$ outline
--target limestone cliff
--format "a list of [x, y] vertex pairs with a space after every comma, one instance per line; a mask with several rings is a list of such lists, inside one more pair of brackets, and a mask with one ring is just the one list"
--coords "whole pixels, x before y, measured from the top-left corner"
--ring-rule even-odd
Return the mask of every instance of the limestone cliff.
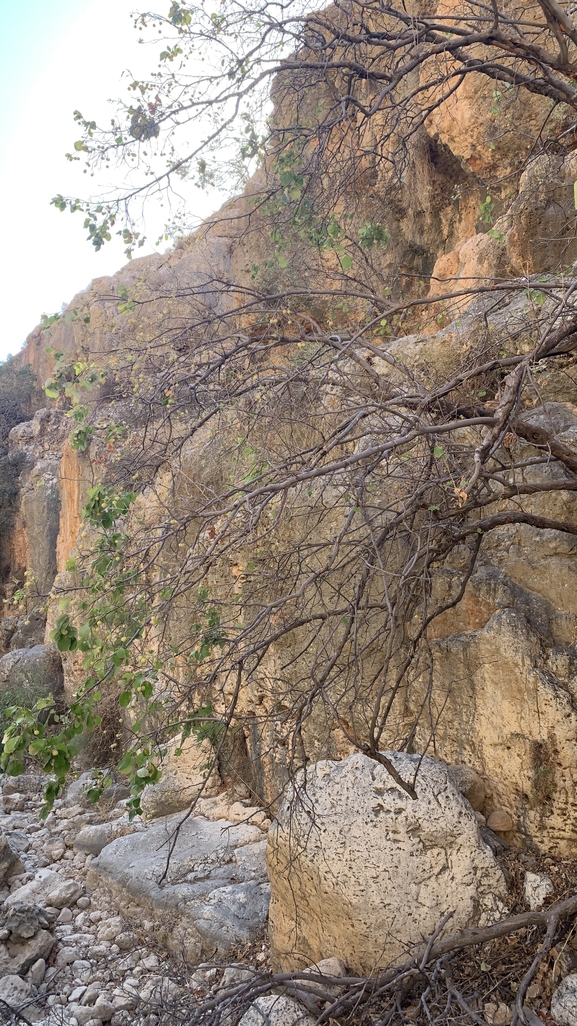
[[[28, 570], [40, 598], [48, 598], [48, 632], [57, 614], [54, 596], [79, 586], [66, 564], [72, 554], [88, 557], [92, 537], [81, 514], [89, 489], [100, 481], [139, 492], [131, 515], [136, 548], [154, 537], [152, 570], [161, 591], [178, 582], [160, 610], [163, 632], [148, 622], [134, 649], [172, 647], [175, 665], [165, 664], [177, 700], [199, 679], [190, 641], [202, 586], [228, 617], [226, 640], [236, 652], [251, 615], [258, 646], [228, 674], [221, 664], [203, 683], [218, 715], [237, 724], [222, 771], [239, 775], [262, 802], [275, 802], [291, 768], [315, 758], [341, 758], [366, 743], [381, 677], [390, 691], [390, 714], [379, 737], [383, 747], [400, 747], [473, 767], [485, 780], [484, 816], [501, 812], [501, 830], [510, 841], [565, 854], [575, 854], [577, 790], [577, 508], [577, 383], [571, 346], [556, 345], [530, 365], [521, 399], [507, 411], [511, 427], [491, 453], [491, 485], [469, 520], [467, 503], [477, 483], [464, 469], [466, 453], [482, 451], [513, 372], [546, 336], [569, 324], [577, 247], [573, 209], [577, 156], [552, 148], [533, 155], [535, 134], [564, 128], [563, 116], [539, 95], [497, 105], [489, 80], [471, 75], [409, 140], [401, 183], [377, 162], [349, 197], [354, 225], [380, 224], [389, 236], [387, 244], [365, 250], [344, 280], [336, 256], [297, 239], [282, 262], [275, 261], [270, 225], [257, 203], [268, 168], [259, 172], [245, 193], [167, 254], [140, 258], [77, 296], [57, 324], [31, 332], [21, 357], [42, 384], [65, 365], [61, 381], [72, 380], [75, 359], [94, 377], [83, 444], [71, 447], [72, 424], [62, 397], [10, 433], [11, 451], [24, 453], [18, 517], [7, 547], [6, 598]], [[372, 503], [381, 503], [381, 527], [394, 521], [407, 496], [404, 456], [427, 464], [450, 458], [423, 506], [415, 508], [412, 532], [436, 529], [449, 493], [457, 540], [424, 571], [426, 606], [409, 604], [417, 583], [404, 569], [413, 559], [409, 534], [371, 548]], [[453, 380], [454, 445], [437, 444], [428, 457], [420, 442], [387, 456], [380, 451], [434, 395], [436, 417], [448, 417], [444, 396]], [[289, 479], [283, 503], [255, 509], [229, 498], [235, 489], [285, 466]], [[368, 508], [354, 577], [339, 546], [358, 511]], [[370, 566], [362, 631], [339, 646], [339, 625], [346, 621]], [[380, 625], [392, 601], [383, 580], [389, 572], [399, 588], [399, 642]], [[496, 518], [473, 562], [469, 527], [481, 510]], [[364, 468], [377, 450], [370, 503], [349, 465]], [[318, 453], [302, 479], [290, 452]], [[325, 451], [341, 458], [322, 480], [314, 475]], [[69, 695], [81, 672], [76, 658], [66, 659]], [[251, 405], [235, 390], [240, 371], [251, 384]], [[321, 335], [332, 354], [323, 363], [315, 347]], [[353, 428], [338, 426], [349, 410], [360, 411]], [[342, 345], [362, 338], [367, 323], [374, 325], [369, 344]], [[409, 652], [408, 677], [393, 686]], [[390, 406], [405, 388], [403, 413]], [[282, 376], [282, 403], [274, 398]]]

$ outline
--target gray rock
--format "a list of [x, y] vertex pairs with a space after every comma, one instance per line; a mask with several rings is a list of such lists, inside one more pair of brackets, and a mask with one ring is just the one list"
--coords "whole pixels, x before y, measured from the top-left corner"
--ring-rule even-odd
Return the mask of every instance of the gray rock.
[[200, 817], [192, 817], [181, 826], [174, 850], [171, 854], [166, 880], [161, 887], [158, 882], [164, 872], [173, 832], [180, 819], [178, 815], [148, 827], [144, 832], [119, 838], [109, 844], [91, 864], [88, 876], [89, 885], [95, 890], [104, 885], [110, 889], [118, 906], [123, 909], [132, 901], [156, 912], [170, 913], [172, 928], [167, 945], [192, 960], [216, 950], [222, 952], [260, 936], [266, 921], [269, 893], [265, 863], [266, 842], [259, 828], [244, 824], [233, 825], [225, 820], [213, 822]]
[[134, 1010], [137, 1006], [138, 1002], [137, 998], [133, 995], [128, 994], [125, 990], [119, 988], [114, 991], [112, 998], [112, 1002], [117, 1012]]
[[[84, 808], [97, 808], [99, 813], [110, 811], [122, 801], [130, 796], [130, 789], [122, 784], [113, 783], [104, 790], [96, 806], [87, 796], [86, 792], [96, 783], [96, 777], [94, 771], [86, 771], [68, 786], [64, 799], [65, 806], [78, 804]], [[102, 769], [101, 773], [106, 776], [107, 771]]]
[[109, 943], [102, 943], [104, 944], [95, 945], [89, 949], [88, 956], [91, 960], [98, 961], [102, 959], [107, 957], [110, 953], [110, 948]]
[[168, 978], [158, 975], [152, 975], [147, 977], [140, 988], [140, 995], [141, 1001], [153, 1008], [157, 1008], [170, 1002], [178, 1000], [181, 994], [181, 989], [175, 982]]
[[90, 933], [72, 933], [66, 937], [67, 944], [72, 945], [70, 946], [77, 945], [84, 946], [92, 944], [94, 941], [94, 936]]
[[19, 617], [16, 622], [15, 628], [10, 638], [9, 650], [22, 649], [43, 645], [46, 629], [46, 619], [34, 613], [32, 613], [25, 617]]
[[[12, 848], [19, 852], [26, 852], [30, 847], [31, 843], [30, 838], [25, 831], [16, 829], [11, 832], [10, 837], [10, 841]], [[11, 874], [12, 876], [16, 874]]]
[[92, 967], [90, 962], [84, 959], [76, 959], [72, 964], [72, 969], [76, 976], [76, 977], [83, 976], [91, 971]]
[[88, 985], [81, 999], [81, 1004], [86, 1006], [93, 1005], [99, 997], [102, 990], [102, 985], [101, 981], [95, 981]]
[[30, 984], [17, 975], [6, 975], [0, 981], [0, 1000], [4, 1001], [12, 1008], [18, 1010], [22, 1009], [33, 997], [33, 992]]
[[572, 974], [565, 977], [552, 996], [551, 1005], [551, 1014], [556, 1023], [560, 1026], [577, 1026], [577, 974]]
[[40, 986], [44, 979], [46, 968], [46, 963], [44, 958], [40, 958], [32, 965], [27, 974], [27, 978], [32, 985], [37, 988]]
[[232, 965], [225, 968], [222, 979], [222, 988], [226, 988], [240, 982], [244, 982], [254, 977], [255, 973], [254, 970], [249, 969], [241, 965]]
[[106, 920], [99, 926], [97, 936], [99, 942], [106, 941], [114, 941], [119, 933], [124, 932], [125, 923], [121, 916], [114, 916]]
[[256, 938], [266, 922], [270, 898], [270, 888], [268, 884], [255, 881], [249, 881], [243, 884], [234, 884], [213, 890], [199, 909], [195, 919], [195, 927], [208, 945], [216, 944], [219, 950], [225, 951], [239, 943], [246, 943]]
[[41, 929], [31, 940], [15, 943], [10, 941], [6, 944], [0, 944], [0, 978], [9, 975], [23, 975], [40, 959], [48, 959], [54, 945], [54, 937], [47, 930]]
[[95, 782], [95, 775], [93, 771], [85, 771], [69, 784], [64, 797], [64, 802], [65, 806], [77, 804], [83, 807], [89, 807], [92, 803], [86, 798], [86, 792]]
[[35, 875], [34, 879], [11, 894], [6, 900], [7, 904], [12, 905], [17, 902], [30, 902], [59, 909], [73, 905], [82, 894], [84, 889], [83, 885], [73, 880], [65, 879], [53, 870], [46, 868], [38, 871]]
[[117, 838], [134, 833], [142, 829], [141, 825], [128, 822], [124, 819], [111, 822], [89, 825], [80, 830], [74, 841], [74, 849], [89, 854], [97, 855], [109, 844]]
[[57, 967], [63, 967], [71, 964], [80, 957], [80, 953], [76, 947], [68, 946], [63, 946], [58, 952], [56, 958], [56, 963]]
[[0, 658], [0, 692], [14, 689], [22, 694], [24, 700], [28, 693], [36, 695], [36, 699], [52, 693], [56, 699], [62, 697], [64, 688], [62, 663], [60, 655], [55, 645], [51, 643], [47, 645], [36, 645], [31, 648], [14, 649]]
[[486, 791], [484, 782], [480, 775], [468, 765], [462, 764], [449, 766], [447, 771], [449, 779], [457, 789], [466, 799], [475, 811], [481, 812], [484, 806], [486, 795]]
[[66, 850], [66, 843], [60, 838], [52, 838], [44, 845], [44, 852], [51, 862], [59, 861], [63, 856]]
[[7, 932], [11, 943], [26, 941], [33, 937], [41, 930], [49, 927], [50, 921], [44, 910], [37, 905], [20, 902], [16, 902], [10, 905], [6, 902], [0, 910], [0, 929]]
[[104, 996], [100, 996], [97, 1000], [92, 1010], [93, 1016], [99, 1019], [103, 1022], [107, 1022], [112, 1018], [116, 1011], [114, 1004]]
[[43, 643], [46, 629], [46, 622], [44, 618], [34, 613], [27, 614], [29, 615], [4, 617], [0, 621], [0, 656], [12, 649], [27, 648]]
[[128, 951], [138, 947], [138, 938], [136, 934], [130, 931], [125, 931], [117, 935], [114, 941], [121, 951]]
[[[101, 1023], [105, 1021], [109, 1021], [115, 1013], [116, 1010], [111, 1003], [103, 1001], [101, 1005], [89, 1006], [85, 1006], [75, 1003], [69, 1003], [67, 1007], [68, 1014], [74, 1016], [80, 1026], [86, 1026], [90, 1022], [98, 1021]], [[107, 1016], [106, 1020], [103, 1019], [102, 1015], [97, 1014], [100, 1010]]]
[[531, 910], [536, 910], [542, 907], [547, 897], [554, 892], [554, 886], [550, 877], [545, 874], [538, 873], [527, 872], [525, 873], [524, 888], [524, 894], [526, 902]]
[[0, 884], [4, 883], [8, 876], [12, 876], [19, 872], [23, 872], [24, 868], [17, 854], [13, 849], [4, 833], [0, 832]]
[[34, 794], [39, 795], [43, 786], [43, 777], [30, 773], [24, 773], [16, 778], [7, 776], [2, 777], [2, 792], [3, 796], [11, 795], [16, 793], [27, 794]]
[[239, 1022], [239, 1026], [314, 1026], [315, 1020], [299, 1002], [287, 996], [270, 994], [257, 998]]

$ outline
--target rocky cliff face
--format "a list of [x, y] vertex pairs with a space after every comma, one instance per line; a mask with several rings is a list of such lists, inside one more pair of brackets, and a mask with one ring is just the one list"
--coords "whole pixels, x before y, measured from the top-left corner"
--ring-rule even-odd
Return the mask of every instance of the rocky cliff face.
[[[563, 122], [540, 96], [523, 102], [522, 119], [516, 101], [496, 103], [491, 83], [471, 76], [409, 142], [403, 182], [394, 184], [380, 165], [372, 169], [353, 210], [357, 223], [381, 222], [390, 234], [389, 245], [371, 251], [349, 285], [348, 303], [327, 295], [335, 270], [335, 255], [294, 244], [286, 269], [273, 263], [270, 230], [254, 208], [264, 173], [200, 231], [168, 253], [135, 260], [109, 279], [96, 279], [49, 331], [33, 330], [20, 359], [31, 367], [41, 383], [54, 375], [55, 352], [103, 372], [90, 393], [90, 427], [85, 447], [72, 448], [65, 400], [52, 402], [10, 433], [11, 452], [24, 455], [18, 516], [7, 546], [6, 599], [29, 573], [31, 584], [20, 606], [48, 597], [48, 632], [57, 614], [54, 590], [75, 588], [66, 561], [91, 543], [82, 511], [90, 488], [99, 482], [133, 484], [139, 493], [134, 521], [167, 540], [157, 562], [169, 578], [180, 547], [207, 551], [222, 525], [221, 519], [173, 538], [167, 525], [227, 492], [231, 472], [242, 463], [248, 481], [283, 455], [287, 437], [264, 431], [249, 444], [245, 409], [238, 403], [212, 423], [202, 424], [200, 331], [212, 359], [225, 348], [219, 318], [227, 316], [227, 340], [259, 337], [272, 367], [305, 366], [308, 341], [288, 341], [289, 357], [278, 348], [292, 321], [322, 323], [336, 341], [373, 316], [381, 327], [369, 354], [347, 355], [343, 375], [364, 374], [390, 397], [409, 374], [417, 390], [433, 389], [482, 357], [516, 359], [531, 351], [548, 315], [555, 324], [552, 289], [573, 285], [573, 262], [577, 257], [573, 204], [577, 157], [549, 151], [531, 159], [532, 139], [542, 123], [558, 132]], [[427, 659], [415, 659], [410, 686], [397, 689], [382, 742], [474, 767], [485, 783], [480, 812], [510, 841], [570, 855], [577, 844], [577, 648], [577, 532], [556, 530], [554, 522], [577, 525], [574, 484], [577, 461], [577, 385], [573, 353], [563, 352], [533, 366], [519, 428], [507, 435], [495, 459], [514, 457], [532, 493], [515, 484], [516, 508], [530, 517], [492, 529], [464, 586], [470, 551], [464, 542], [430, 569], [430, 600], [448, 608], [435, 619], [427, 636]], [[252, 674], [219, 684], [216, 709], [235, 691], [234, 717], [239, 726], [229, 764], [262, 801], [274, 801], [287, 777], [291, 716], [297, 716], [303, 679], [314, 679], [316, 667], [306, 632], [270, 643]], [[311, 713], [298, 739], [300, 759], [343, 758], [361, 743], [374, 696], [379, 651], [377, 622], [360, 681], [334, 716], [333, 692]], [[281, 566], [257, 580], [247, 536], [212, 565], [207, 577], [211, 595], [223, 602], [232, 595], [242, 605], [279, 597]], [[335, 473], [321, 491], [300, 489], [287, 503], [294, 519], [282, 527], [281, 544], [290, 552], [297, 520], [325, 543], [339, 536], [349, 512], [340, 501], [352, 484]], [[317, 383], [315, 416], [329, 439], [349, 387], [328, 375]], [[364, 416], [346, 453], [362, 450], [399, 430], [393, 414]], [[472, 393], [458, 393], [469, 424], [483, 399], [496, 405], [505, 385], [488, 372]], [[178, 647], [193, 621], [198, 591], [184, 591], [166, 621]], [[378, 321], [385, 307], [409, 294], [413, 299], [447, 297], [391, 322]], [[295, 385], [293, 406], [305, 449], [312, 422]], [[486, 506], [496, 516], [512, 497], [503, 477]], [[324, 582], [314, 594], [318, 613], [340, 599]], [[173, 687], [186, 687], [191, 664], [175, 659]], [[389, 658], [398, 668], [417, 633], [408, 623], [403, 647]], [[166, 417], [182, 388], [190, 389], [181, 419]], [[482, 427], [461, 428], [460, 445], [480, 445]], [[65, 659], [69, 695], [79, 678], [78, 660]], [[401, 495], [398, 478], [377, 485], [391, 496]], [[476, 299], [462, 293], [475, 284], [490, 290]], [[200, 426], [186, 433], [191, 408]], [[263, 537], [274, 528], [275, 507]], [[266, 612], [274, 634], [275, 611]]]

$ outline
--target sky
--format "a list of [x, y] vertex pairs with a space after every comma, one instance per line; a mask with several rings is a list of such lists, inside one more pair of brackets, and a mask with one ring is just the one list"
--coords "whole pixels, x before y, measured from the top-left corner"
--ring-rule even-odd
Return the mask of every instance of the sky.
[[[61, 213], [49, 203], [55, 194], [89, 196], [97, 183], [82, 173], [82, 164], [68, 162], [63, 155], [71, 150], [80, 133], [71, 114], [78, 108], [85, 117], [106, 123], [114, 112], [108, 102], [124, 94], [122, 74], [128, 67], [134, 76], [147, 74], [157, 65], [153, 48], [139, 45], [130, 15], [140, 4], [135, 0], [0, 0], [0, 169], [1, 224], [0, 297], [2, 312], [0, 331], [0, 360], [20, 349], [28, 333], [38, 324], [41, 314], [55, 314], [94, 278], [112, 273], [126, 262], [123, 243], [114, 237], [98, 254], [87, 241], [80, 214]], [[191, 199], [191, 215], [206, 216], [217, 207], [223, 197], [196, 192]], [[149, 225], [151, 240], [156, 238], [162, 227], [162, 211], [152, 212]], [[153, 9], [167, 11], [169, 0], [158, 0]], [[101, 185], [114, 181], [111, 170], [101, 180]], [[151, 246], [138, 251], [139, 256], [153, 250]]]

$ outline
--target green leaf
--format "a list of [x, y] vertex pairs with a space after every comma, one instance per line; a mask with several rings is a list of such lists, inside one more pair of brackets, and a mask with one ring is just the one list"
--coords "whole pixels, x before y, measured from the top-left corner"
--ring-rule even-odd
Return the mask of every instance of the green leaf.
[[130, 704], [132, 697], [132, 690], [126, 690], [120, 694], [119, 700], [119, 704], [121, 708], [127, 708]]
[[348, 270], [352, 266], [353, 262], [353, 258], [349, 255], [344, 255], [341, 260], [341, 265], [343, 270]]
[[444, 453], [444, 448], [438, 445], [434, 447], [434, 455], [437, 459], [438, 458], [442, 457]]

